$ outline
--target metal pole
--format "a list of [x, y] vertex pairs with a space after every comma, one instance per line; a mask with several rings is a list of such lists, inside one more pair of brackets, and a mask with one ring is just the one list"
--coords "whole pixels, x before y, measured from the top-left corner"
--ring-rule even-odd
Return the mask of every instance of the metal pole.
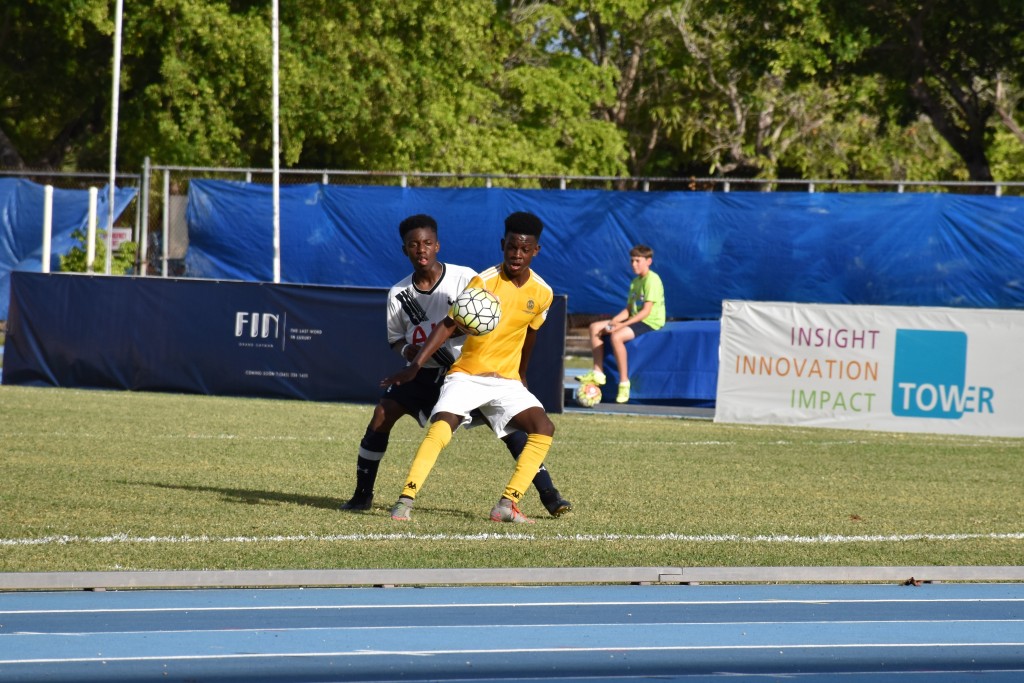
[[162, 262], [161, 273], [164, 278], [168, 277], [169, 243], [169, 225], [170, 219], [169, 215], [170, 207], [170, 170], [165, 169], [163, 180], [163, 205], [162, 228]]
[[49, 273], [51, 269], [50, 258], [52, 239], [53, 192], [53, 185], [45, 185], [44, 190], [43, 223], [43, 241], [41, 255], [41, 273]]
[[111, 121], [110, 166], [108, 205], [108, 214], [106, 239], [105, 274], [110, 275], [112, 270], [113, 233], [114, 225], [116, 186], [116, 162], [120, 76], [123, 0], [116, 0], [113, 70]]
[[273, 170], [273, 279], [274, 283], [279, 283], [281, 278], [280, 227], [280, 161], [279, 102], [279, 15], [278, 0], [272, 0], [272, 41], [273, 45], [272, 54], [272, 126], [273, 148], [272, 152]]
[[89, 194], [88, 216], [87, 237], [86, 266], [87, 273], [93, 273], [94, 269], [96, 242], [97, 218], [98, 191], [96, 187], [89, 187]]
[[140, 213], [140, 227], [138, 237], [140, 263], [139, 268], [139, 274], [145, 277], [148, 273], [148, 209], [150, 194], [150, 185], [149, 185], [151, 170], [150, 158], [147, 156], [144, 160], [139, 213]]

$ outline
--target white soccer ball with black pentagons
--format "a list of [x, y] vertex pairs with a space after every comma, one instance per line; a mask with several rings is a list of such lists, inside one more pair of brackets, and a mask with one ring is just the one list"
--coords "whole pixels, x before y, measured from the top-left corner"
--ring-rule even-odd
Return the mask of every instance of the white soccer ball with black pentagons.
[[484, 335], [494, 330], [500, 320], [500, 303], [496, 296], [490, 292], [481, 288], [471, 287], [464, 290], [456, 299], [452, 305], [449, 314], [459, 327], [468, 334], [474, 336]]

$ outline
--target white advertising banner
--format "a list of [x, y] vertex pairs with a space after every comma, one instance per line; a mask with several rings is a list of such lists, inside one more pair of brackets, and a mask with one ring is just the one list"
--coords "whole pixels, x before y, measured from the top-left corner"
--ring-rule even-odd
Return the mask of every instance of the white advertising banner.
[[887, 431], [944, 433], [989, 436], [1024, 436], [1024, 311], [803, 304], [727, 300], [723, 302], [720, 355], [715, 422], [785, 424]]

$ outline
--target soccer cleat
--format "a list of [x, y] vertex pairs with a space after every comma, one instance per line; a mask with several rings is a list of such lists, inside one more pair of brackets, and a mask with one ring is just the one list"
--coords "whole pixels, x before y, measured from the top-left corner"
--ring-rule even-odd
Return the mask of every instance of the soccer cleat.
[[544, 502], [545, 507], [551, 516], [555, 517], [559, 517], [572, 510], [572, 505], [569, 501], [559, 497], [549, 502]]
[[591, 383], [603, 386], [606, 382], [606, 375], [602, 372], [593, 370], [585, 374], [575, 376], [575, 379], [582, 384]]
[[401, 496], [391, 509], [391, 519], [397, 521], [410, 521], [413, 507], [411, 499], [401, 498]]
[[627, 381], [619, 384], [616, 399], [616, 403], [628, 403], [630, 398], [630, 383]]
[[346, 511], [367, 511], [372, 508], [373, 496], [372, 494], [363, 494], [355, 493], [349, 501], [341, 505], [340, 509]]
[[527, 517], [520, 511], [515, 503], [508, 506], [504, 506], [499, 503], [492, 508], [490, 515], [491, 521], [502, 522], [525, 523], [534, 523], [534, 520]]

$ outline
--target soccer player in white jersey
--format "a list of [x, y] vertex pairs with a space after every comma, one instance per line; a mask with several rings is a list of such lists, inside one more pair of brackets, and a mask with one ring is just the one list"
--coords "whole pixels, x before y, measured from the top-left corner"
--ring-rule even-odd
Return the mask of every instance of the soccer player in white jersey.
[[[439, 262], [437, 256], [440, 248], [436, 222], [431, 216], [420, 214], [405, 219], [399, 226], [403, 252], [413, 265], [413, 272], [389, 289], [387, 307], [387, 343], [407, 361], [413, 360], [435, 326], [445, 319], [454, 300], [477, 274], [471, 268]], [[415, 417], [424, 427], [438, 398], [445, 375], [460, 353], [465, 336], [452, 336], [427, 359], [412, 381], [388, 387], [376, 406], [359, 448], [356, 471], [356, 489], [351, 499], [341, 506], [343, 510], [365, 511], [372, 507], [374, 487], [380, 462], [388, 447], [389, 435], [395, 423], [404, 415]], [[561, 497], [542, 463], [532, 481], [547, 511], [557, 517], [571, 510], [571, 503]], [[502, 438], [513, 458], [518, 458], [528, 438], [523, 431], [514, 431]], [[476, 422], [483, 423], [481, 414]]]

